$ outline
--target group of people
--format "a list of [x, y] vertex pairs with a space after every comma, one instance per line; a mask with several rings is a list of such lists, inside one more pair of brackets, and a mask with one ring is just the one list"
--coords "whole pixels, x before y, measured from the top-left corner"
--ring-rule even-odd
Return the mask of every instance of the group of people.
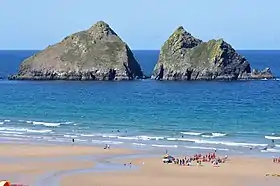
[[226, 154], [224, 158], [217, 157], [216, 154], [217, 153], [208, 153], [204, 155], [200, 154], [195, 154], [194, 156], [190, 157], [178, 158], [174, 159], [173, 163], [178, 165], [187, 166], [191, 166], [193, 161], [197, 163], [197, 165], [202, 165], [202, 162], [208, 162], [212, 163], [213, 166], [217, 166], [221, 163], [225, 163], [225, 162], [228, 157]]
[[273, 163], [280, 163], [280, 157], [275, 157], [277, 158], [273, 158]]

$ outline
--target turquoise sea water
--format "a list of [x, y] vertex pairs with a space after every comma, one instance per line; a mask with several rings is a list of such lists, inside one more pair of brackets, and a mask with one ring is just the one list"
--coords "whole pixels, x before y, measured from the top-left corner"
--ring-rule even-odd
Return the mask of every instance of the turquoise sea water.
[[[27, 141], [57, 143], [69, 143], [73, 137], [79, 144], [98, 145], [110, 144], [114, 146], [159, 150], [184, 151], [184, 152], [217, 150], [225, 153], [269, 155], [277, 156], [280, 152], [280, 81], [276, 80], [225, 82], [161, 82], [149, 80], [143, 80], [127, 82], [84, 82], [46, 81], [42, 82], [20, 81], [6, 81], [8, 74], [15, 73], [20, 62], [37, 51], [0, 51], [0, 76], [4, 78], [0, 83], [0, 140], [5, 141]], [[240, 51], [251, 63], [253, 67], [259, 68], [270, 67], [276, 76], [280, 77], [280, 51]], [[157, 59], [159, 51], [133, 51], [139, 61], [145, 73], [150, 74]], [[273, 138], [276, 146], [269, 146], [267, 150], [261, 150], [268, 145], [272, 145]]]

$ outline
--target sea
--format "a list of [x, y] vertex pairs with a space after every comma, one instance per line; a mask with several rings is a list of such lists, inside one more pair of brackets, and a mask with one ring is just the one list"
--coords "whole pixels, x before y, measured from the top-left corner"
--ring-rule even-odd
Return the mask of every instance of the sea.
[[[272, 80], [238, 81], [227, 82], [223, 81], [204, 81], [190, 82], [174, 81], [170, 82], [147, 80], [108, 82], [96, 81], [91, 82], [65, 81], [7, 81], [8, 75], [16, 73], [21, 61], [39, 51], [0, 51], [0, 100], [0, 142], [66, 144], [71, 144], [74, 138], [75, 144], [101, 146], [108, 144], [112, 147], [121, 147], [143, 150], [161, 152], [167, 151], [176, 153], [187, 154], [198, 152], [211, 152], [216, 151], [224, 154], [268, 156], [280, 156], [280, 83], [279, 79]], [[280, 51], [238, 51], [250, 61], [252, 67], [260, 69], [270, 67], [275, 76], [280, 77]], [[142, 51], [133, 51], [146, 75], [150, 75], [158, 58], [159, 51]]]

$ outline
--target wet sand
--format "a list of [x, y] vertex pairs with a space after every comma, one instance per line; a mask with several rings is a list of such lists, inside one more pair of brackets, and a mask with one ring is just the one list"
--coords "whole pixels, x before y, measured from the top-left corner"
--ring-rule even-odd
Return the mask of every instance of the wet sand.
[[203, 163], [203, 166], [194, 165], [190, 167], [171, 164], [163, 164], [160, 157], [156, 158], [140, 159], [132, 160], [132, 164], [140, 166], [138, 170], [130, 170], [118, 172], [87, 174], [78, 174], [70, 177], [68, 176], [61, 178], [61, 186], [70, 186], [75, 185], [82, 181], [83, 185], [95, 185], [118, 186], [151, 186], [151, 185], [155, 186], [186, 185], [186, 184], [202, 186], [236, 186], [238, 185], [243, 186], [250, 185], [255, 186], [268, 185], [272, 186], [280, 185], [280, 178], [272, 177], [265, 177], [266, 173], [280, 173], [280, 164], [272, 163], [271, 159], [253, 158], [243, 158], [239, 157], [231, 158], [225, 163], [220, 165], [220, 167], [214, 167], [209, 163]]
[[20, 183], [33, 185], [34, 182], [38, 180], [42, 177], [47, 174], [57, 174], [63, 171], [68, 171], [82, 169], [88, 169], [94, 167], [94, 158], [98, 157], [113, 156], [120, 154], [129, 154], [133, 151], [122, 149], [114, 149], [105, 150], [101, 147], [81, 146], [66, 146], [44, 145], [34, 145], [12, 144], [0, 144], [0, 163], [1, 167], [0, 172], [0, 179], [5, 179], [9, 180], [13, 183]]
[[[61, 156], [82, 155], [99, 154], [104, 154], [104, 149], [101, 147], [88, 146], [74, 145], [65, 146], [59, 145], [51, 145], [43, 144], [45, 145], [29, 144], [1, 144], [0, 147], [0, 157], [8, 157], [6, 156], [13, 157], [51, 157], [56, 156], [54, 157]], [[131, 153], [132, 151], [127, 149], [123, 149], [113, 148], [106, 151], [105, 150], [106, 154], [116, 154]]]
[[[13, 144], [0, 144], [0, 161], [1, 165], [0, 174], [0, 178], [10, 180], [14, 183], [19, 183], [30, 184], [30, 186], [55, 186], [60, 185], [65, 186], [82, 185], [134, 186], [142, 186], [149, 185], [159, 186], [182, 185], [191, 184], [189, 185], [226, 186], [246, 185], [259, 186], [267, 185], [274, 186], [280, 186], [280, 177], [264, 177], [268, 173], [276, 173], [280, 174], [280, 163], [273, 163], [271, 159], [238, 157], [229, 157], [228, 161], [218, 167], [214, 167], [209, 163], [203, 163], [203, 166], [192, 165], [191, 167], [171, 164], [163, 164], [160, 156], [151, 158], [145, 158], [137, 152], [126, 149], [115, 149], [105, 150], [101, 147], [79, 146], [31, 145]], [[132, 162], [132, 168], [128, 165], [124, 167], [124, 163]], [[134, 160], [131, 155], [136, 155]], [[41, 184], [46, 180], [46, 184]]]
[[12, 183], [17, 183], [28, 184], [32, 185], [37, 179], [39, 177], [45, 173], [51, 172], [55, 171], [55, 172], [59, 171], [75, 169], [82, 168], [88, 168], [93, 166], [95, 165], [91, 162], [85, 161], [64, 161], [60, 162], [38, 162], [34, 163], [32, 162], [10, 163], [1, 163], [1, 167], [0, 174], [1, 178], [4, 179], [11, 180]]

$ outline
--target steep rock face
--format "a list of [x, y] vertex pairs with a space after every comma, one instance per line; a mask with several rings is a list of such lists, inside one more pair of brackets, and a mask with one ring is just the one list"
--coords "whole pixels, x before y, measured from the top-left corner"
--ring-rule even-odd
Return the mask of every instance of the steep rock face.
[[117, 34], [103, 21], [100, 21], [87, 30], [72, 34], [57, 44], [53, 45], [23, 61], [20, 67], [18, 74], [9, 77], [9, 79], [26, 80], [130, 80], [138, 78], [143, 78], [143, 74], [140, 66], [134, 57], [131, 51], [125, 42], [123, 42]]
[[254, 71], [254, 73], [251, 73], [251, 68], [249, 62], [235, 51], [231, 46], [222, 39], [216, 40], [211, 40], [207, 42], [203, 42], [199, 39], [195, 38], [182, 27], [179, 27], [169, 38], [164, 44], [161, 49], [159, 59], [153, 71], [152, 79], [161, 80], [226, 80], [249, 79], [274, 78], [270, 70], [263, 72]]

